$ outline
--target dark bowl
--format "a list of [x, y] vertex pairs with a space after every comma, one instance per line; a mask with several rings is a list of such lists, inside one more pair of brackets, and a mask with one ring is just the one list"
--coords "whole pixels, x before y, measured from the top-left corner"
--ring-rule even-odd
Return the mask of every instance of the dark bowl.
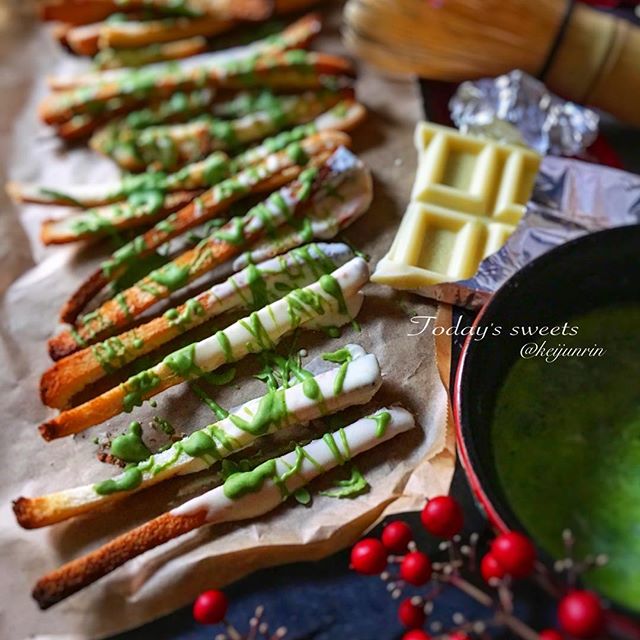
[[[640, 224], [594, 233], [564, 244], [529, 263], [506, 282], [492, 297], [475, 319], [473, 328], [497, 326], [544, 325], [561, 324], [572, 317], [600, 307], [640, 301]], [[490, 435], [496, 397], [522, 346], [536, 338], [511, 337], [503, 334], [498, 337], [488, 337], [483, 340], [474, 340], [469, 335], [461, 351], [453, 392], [453, 400], [459, 455], [476, 498], [497, 530], [525, 530], [514, 514], [500, 486], [493, 460], [492, 444]]]

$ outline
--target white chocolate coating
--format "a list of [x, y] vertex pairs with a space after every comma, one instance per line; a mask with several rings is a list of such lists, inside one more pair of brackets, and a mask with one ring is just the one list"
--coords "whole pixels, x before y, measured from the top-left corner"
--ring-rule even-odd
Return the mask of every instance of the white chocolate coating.
[[[306, 214], [314, 238], [326, 240], [330, 239], [361, 216], [370, 206], [373, 193], [371, 173], [364, 164], [346, 149], [341, 147], [333, 155], [329, 161], [340, 158], [341, 163], [340, 168], [344, 176], [337, 185], [334, 179], [327, 183], [333, 187], [330, 194], [322, 189], [313, 198], [311, 207]], [[251, 262], [257, 263], [282, 253], [305, 242], [304, 233], [286, 224], [277, 229], [276, 238], [265, 238], [254, 244], [252, 249], [238, 257], [233, 264], [234, 270], [239, 270]], [[347, 163], [351, 157], [351, 164]]]
[[[345, 347], [351, 354], [353, 361], [349, 362], [341, 389], [336, 389], [335, 383], [339, 373], [339, 366], [314, 376], [320, 391], [319, 397], [314, 399], [304, 394], [302, 382], [284, 390], [284, 398], [287, 409], [287, 417], [279, 424], [270, 424], [267, 434], [289, 426], [306, 424], [310, 421], [352, 406], [367, 403], [375, 394], [383, 381], [376, 357], [372, 354], [367, 354], [359, 345], [351, 344]], [[185, 475], [198, 472], [210, 466], [217, 460], [211, 456], [193, 457], [184, 452], [178, 442], [168, 449], [151, 456], [148, 468], [142, 472], [142, 483], [132, 491], [103, 495], [98, 494], [92, 485], [80, 486], [44, 496], [38, 500], [47, 499], [49, 511], [54, 512], [62, 520], [74, 510], [87, 505], [95, 507], [116, 497], [152, 486], [177, 475]], [[230, 416], [236, 416], [248, 421], [253, 417], [262, 399], [260, 397], [251, 400], [238, 407], [226, 418], [214, 423], [211, 427], [223, 432], [235, 446], [230, 450], [226, 449], [223, 443], [216, 439], [219, 457], [223, 458], [250, 444], [257, 437], [235, 426]], [[200, 431], [210, 434], [209, 426]]]
[[[322, 300], [323, 312], [306, 305], [299, 327], [315, 321], [316, 326], [340, 326], [349, 322], [358, 312], [363, 300], [359, 290], [368, 281], [369, 271], [366, 261], [357, 256], [333, 272], [332, 276], [339, 284], [348, 308], [348, 315], [340, 314], [338, 300], [323, 290], [318, 281], [303, 289]], [[289, 295], [266, 306], [252, 314], [263, 328], [268, 340], [274, 344], [298, 326], [289, 313]], [[256, 339], [249, 329], [250, 316], [234, 323], [225, 329], [224, 333], [230, 344], [230, 361], [238, 361], [249, 353], [262, 350], [256, 344]], [[194, 364], [204, 371], [211, 371], [228, 362], [217, 334], [195, 343]], [[162, 369], [167, 365], [161, 364]]]
[[[308, 263], [299, 251], [294, 249], [280, 257], [274, 258], [256, 265], [271, 301], [281, 298], [287, 286], [306, 286], [316, 280], [320, 272], [318, 267]], [[210, 301], [215, 301], [215, 315], [234, 309], [255, 307], [250, 284], [252, 276], [250, 267], [242, 270], [221, 283], [214, 284], [208, 291], [196, 298], [202, 303], [205, 295]], [[353, 251], [345, 243], [313, 243], [306, 246], [311, 257], [327, 258], [338, 268], [354, 257]]]
[[[207, 523], [216, 523], [234, 521], [260, 516], [277, 507], [284, 499], [279, 487], [272, 480], [265, 480], [258, 490], [248, 493], [237, 499], [231, 499], [225, 495], [224, 486], [215, 488], [198, 497], [188, 501], [169, 513], [176, 516], [190, 515], [205, 511]], [[356, 456], [393, 437], [414, 427], [415, 421], [411, 413], [401, 407], [378, 410], [372, 417], [363, 418], [344, 428], [344, 436], [348, 445], [348, 453], [341, 439], [336, 434], [335, 441], [342, 456], [348, 459]], [[316, 439], [301, 448], [308, 457], [303, 457], [298, 471], [289, 476], [284, 483], [289, 494], [306, 484], [316, 477], [340, 464], [323, 439]], [[275, 459], [277, 472], [280, 477], [289, 471], [296, 465], [298, 457], [295, 451]], [[390, 413], [390, 420], [383, 434], [377, 434], [377, 424], [373, 417], [384, 412]]]

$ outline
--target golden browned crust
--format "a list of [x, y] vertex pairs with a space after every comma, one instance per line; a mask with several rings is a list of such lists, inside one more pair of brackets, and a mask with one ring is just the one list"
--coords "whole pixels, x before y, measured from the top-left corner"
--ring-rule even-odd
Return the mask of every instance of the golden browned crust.
[[49, 354], [52, 360], [56, 361], [64, 357], [77, 351], [81, 346], [69, 331], [65, 331], [58, 335], [48, 340], [48, 348]]
[[[114, 230], [126, 230], [153, 223], [184, 207], [192, 201], [203, 190], [194, 190], [192, 191], [177, 191], [167, 194], [161, 207], [157, 212], [140, 214], [136, 215], [135, 208], [130, 208], [131, 215], [125, 215], [100, 229], [92, 229], [84, 231], [77, 231], [72, 228], [74, 216], [73, 214], [62, 220], [46, 220], [42, 223], [40, 237], [44, 245], [57, 244], [64, 244], [92, 238], [104, 237]], [[108, 213], [123, 205], [109, 204], [93, 208], [98, 216], [102, 210], [104, 218], [109, 220]], [[87, 212], [80, 210], [77, 215], [79, 219]]]
[[243, 0], [239, 2], [236, 0], [230, 0], [228, 4], [228, 10], [232, 16], [240, 20], [251, 21], [261, 21], [269, 18], [273, 11], [273, 0]]
[[[123, 412], [124, 400], [127, 393], [123, 385], [119, 385], [82, 404], [62, 412], [54, 418], [40, 425], [39, 430], [42, 437], [48, 441], [81, 432], [91, 426], [101, 423], [110, 418]], [[160, 365], [163, 369], [155, 368], [154, 372], [160, 375], [160, 380], [151, 390], [140, 395], [140, 400], [145, 400], [156, 395], [166, 389], [185, 380], [166, 367]]]
[[77, 501], [72, 499], [64, 491], [62, 492], [32, 498], [20, 497], [13, 502], [13, 510], [19, 525], [26, 529], [34, 529], [52, 525], [67, 519], [78, 516], [126, 497], [127, 493], [115, 493], [104, 496], [97, 496], [96, 500]]
[[[138, 11], [142, 9], [149, 11], [166, 9], [167, 2], [141, 1], [131, 1], [124, 3], [113, 0], [47, 0], [38, 4], [41, 19], [48, 21], [58, 21], [76, 25], [93, 23], [102, 21], [114, 13]], [[232, 0], [224, 10], [224, 17], [234, 17], [240, 20], [253, 21], [259, 21], [267, 18], [271, 15], [274, 3], [270, 0]], [[286, 7], [286, 11], [300, 10], [311, 4], [308, 0], [296, 0], [292, 9], [290, 0], [278, 2]], [[215, 11], [219, 16], [223, 12]], [[162, 13], [158, 12], [158, 17], [162, 17]], [[218, 8], [219, 4], [215, 4], [214, 9]]]
[[38, 523], [43, 513], [42, 505], [37, 504], [37, 499], [33, 499], [22, 497], [20, 497], [13, 501], [13, 508], [14, 514], [18, 522], [23, 528], [28, 529], [36, 528], [41, 525]]
[[66, 43], [74, 53], [81, 55], [91, 56], [96, 54], [99, 49], [99, 42], [101, 34], [101, 30], [104, 23], [93, 23], [74, 27], [68, 30], [66, 34]]
[[168, 541], [178, 537], [203, 525], [206, 518], [206, 512], [202, 511], [191, 515], [178, 516], [166, 513], [118, 537], [94, 551], [68, 563], [39, 579], [31, 593], [41, 609], [46, 609], [91, 584], [111, 572], [131, 559]]
[[[106, 373], [94, 355], [91, 347], [85, 349], [61, 359], [44, 372], [41, 378], [39, 387], [41, 400], [45, 405], [53, 408], [62, 409], [66, 407], [73, 396], [88, 385], [103, 377]], [[136, 351], [132, 359], [148, 352], [141, 349]], [[141, 332], [137, 331], [131, 340], [140, 336], [143, 340]], [[168, 322], [162, 318], [157, 318], [161, 321]]]
[[[157, 62], [181, 59], [205, 52], [208, 48], [207, 39], [200, 36], [194, 36], [194, 37], [177, 40], [154, 47], [152, 51], [148, 49], [144, 52], [143, 56], [144, 60], [143, 64], [151, 64]], [[112, 50], [108, 58], [100, 59], [97, 65], [100, 70], [116, 69], [129, 66], [117, 50]]]
[[308, 9], [313, 6], [319, 4], [321, 0], [274, 0], [274, 10], [276, 14], [283, 14], [301, 11]]
[[39, 13], [42, 20], [67, 23], [71, 25], [77, 25], [88, 24], [98, 22], [103, 20], [113, 13], [119, 11], [130, 11], [133, 7], [126, 3], [119, 4], [114, 0], [91, 0], [91, 3], [86, 0], [48, 0], [38, 4]]
[[[69, 323], [74, 323], [78, 316], [90, 301], [108, 284], [110, 280], [104, 273], [102, 269], [99, 269], [86, 279], [64, 304], [60, 313], [60, 320]], [[62, 352], [56, 357], [55, 349], [53, 349], [51, 341], [49, 341], [49, 352], [51, 357], [56, 360], [78, 349], [78, 345], [72, 351]]]
[[[107, 373], [94, 354], [94, 349], [99, 347], [99, 343], [92, 347], [88, 347], [59, 360], [43, 374], [40, 383], [41, 400], [44, 404], [53, 408], [64, 409], [68, 404], [70, 399], [88, 385], [104, 377]], [[179, 335], [183, 329], [173, 325], [165, 317], [161, 316], [119, 335], [117, 339], [128, 348], [119, 356], [117, 362], [112, 364], [109, 372], [116, 370], [162, 345]], [[212, 316], [206, 313], [211, 307], [211, 302], [206, 294], [196, 297], [205, 311], [203, 315], [192, 314], [187, 328], [192, 328], [203, 323]], [[180, 314], [185, 311], [186, 303], [177, 307], [176, 311]], [[142, 346], [134, 346], [140, 342]]]
[[230, 30], [237, 24], [234, 20], [209, 16], [197, 17], [199, 18], [180, 19], [169, 22], [162, 20], [143, 21], [132, 23], [117, 24], [103, 23], [99, 30], [99, 47], [128, 48], [139, 48], [153, 44], [164, 43], [184, 38], [201, 35], [209, 37], [223, 33]]
[[128, 109], [124, 108], [106, 117], [88, 116], [81, 116], [61, 124], [56, 129], [56, 133], [61, 139], [72, 141], [87, 138], [93, 134], [98, 128], [107, 123], [110, 117], [126, 113]]

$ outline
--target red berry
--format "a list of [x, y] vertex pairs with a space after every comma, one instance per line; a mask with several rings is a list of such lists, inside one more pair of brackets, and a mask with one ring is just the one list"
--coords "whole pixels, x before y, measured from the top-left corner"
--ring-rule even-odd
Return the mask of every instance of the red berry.
[[413, 629], [422, 627], [426, 619], [426, 615], [423, 610], [422, 606], [413, 604], [411, 598], [407, 598], [400, 603], [398, 611], [398, 615], [401, 623], [405, 626]]
[[447, 639], [450, 640], [470, 640], [470, 637], [466, 634], [465, 633], [460, 631], [456, 631], [451, 633], [447, 635]]
[[568, 633], [579, 638], [590, 638], [598, 634], [602, 629], [604, 622], [604, 614], [601, 602], [597, 595], [589, 591], [576, 590], [563, 597], [558, 605], [558, 618], [561, 628]]
[[386, 569], [387, 561], [387, 551], [383, 544], [378, 540], [374, 538], [365, 538], [354, 545], [351, 552], [351, 565], [355, 571], [367, 575], [374, 575], [379, 574]]
[[485, 581], [489, 583], [492, 578], [501, 579], [505, 576], [505, 571], [501, 564], [498, 562], [493, 554], [489, 552], [482, 558], [480, 567], [481, 573]]
[[463, 514], [459, 505], [455, 499], [449, 496], [439, 496], [428, 501], [421, 513], [421, 520], [423, 525], [431, 534], [441, 538], [448, 539], [459, 533], [463, 526]]
[[404, 556], [400, 566], [400, 575], [403, 580], [413, 585], [419, 586], [424, 584], [431, 578], [432, 568], [430, 559], [427, 555], [419, 551], [415, 551]]
[[228, 601], [224, 593], [218, 590], [209, 590], [200, 594], [195, 601], [193, 607], [193, 617], [199, 623], [208, 625], [220, 623], [225, 616], [228, 608]]
[[491, 548], [491, 553], [495, 559], [502, 567], [506, 573], [516, 578], [522, 578], [531, 574], [535, 566], [536, 554], [535, 548], [531, 541], [524, 535], [514, 531], [510, 531], [496, 537], [492, 543]]
[[540, 632], [539, 635], [540, 640], [563, 640], [562, 634], [558, 631], [554, 629], [545, 629]]
[[431, 636], [427, 633], [419, 629], [412, 629], [404, 634], [401, 640], [431, 640]]
[[409, 525], [403, 521], [398, 520], [391, 522], [384, 527], [381, 538], [384, 545], [391, 553], [403, 553], [407, 550], [408, 544], [413, 540], [413, 534]]

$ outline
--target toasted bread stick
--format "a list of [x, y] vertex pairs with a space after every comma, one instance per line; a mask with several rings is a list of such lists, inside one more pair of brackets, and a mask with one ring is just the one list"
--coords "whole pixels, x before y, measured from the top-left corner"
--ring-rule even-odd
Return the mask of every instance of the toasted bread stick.
[[[34, 498], [21, 497], [14, 502], [14, 511], [20, 525], [28, 529], [47, 526], [99, 508], [120, 498], [178, 475], [184, 475], [201, 471], [252, 443], [256, 438], [293, 425], [300, 425], [355, 405], [367, 403], [380, 387], [382, 380], [376, 357], [355, 344], [342, 348], [350, 353], [347, 362], [315, 376], [301, 369], [298, 384], [291, 383], [286, 389], [270, 390], [263, 396], [245, 403], [226, 417], [195, 432], [183, 440], [173, 444], [170, 448], [152, 455], [146, 460], [130, 467], [127, 471], [101, 483], [82, 486]], [[284, 412], [256, 428], [249, 430], [235, 426], [243, 421], [250, 422], [268, 403], [281, 402], [286, 408]], [[195, 447], [199, 440], [214, 444], [204, 451]], [[139, 481], [126, 486], [126, 479], [137, 471]], [[318, 390], [311, 396], [303, 392], [311, 387]]]
[[[313, 202], [311, 208], [305, 216], [302, 227], [286, 224], [276, 230], [274, 234], [257, 243], [254, 247], [240, 254], [232, 265], [236, 271], [278, 256], [287, 251], [304, 244], [312, 238], [329, 240], [354, 221], [368, 209], [372, 196], [371, 177], [367, 169], [357, 169], [351, 173], [353, 180], [338, 186], [334, 192]], [[77, 335], [71, 332], [61, 334], [58, 340], [50, 344], [52, 359], [64, 362], [72, 354], [96, 348], [101, 354], [112, 353], [117, 362], [127, 360], [122, 352], [124, 346], [132, 359], [150, 351], [175, 336], [169, 318], [164, 317], [155, 319], [130, 331], [82, 350]], [[76, 363], [78, 367], [72, 375], [61, 378], [56, 372], [46, 379], [46, 387], [51, 389], [43, 399], [44, 404], [50, 404], [44, 398], [51, 393], [59, 393], [58, 382], [63, 379], [71, 382], [82, 380], [85, 374], [102, 375], [85, 357]], [[181, 318], [189, 316], [189, 327], [199, 326], [201, 318], [198, 314], [191, 313], [190, 306], [201, 304], [206, 306], [206, 292], [189, 302], [165, 313]], [[325, 202], [332, 204], [326, 207]], [[125, 341], [124, 345], [118, 343]]]
[[[226, 211], [232, 203], [252, 193], [271, 191], [294, 179], [302, 172], [302, 168], [295, 160], [305, 159], [296, 154], [290, 154], [285, 150], [268, 156], [263, 162], [249, 168], [215, 186], [179, 212], [166, 224], [157, 225], [149, 231], [122, 247], [94, 274], [77, 290], [65, 304], [61, 312], [61, 318], [65, 321], [75, 320], [82, 309], [106, 284], [121, 275], [131, 261], [147, 255], [169, 240], [200, 224]], [[330, 152], [349, 143], [348, 135], [339, 132], [327, 131], [300, 141], [300, 147], [306, 156], [321, 164]]]
[[[93, 311], [81, 317], [74, 332], [63, 332], [49, 341], [50, 353], [60, 354], [62, 346], [71, 342], [70, 337], [77, 346], [90, 344], [116, 333], [132, 323], [144, 311], [167, 297], [190, 282], [242, 252], [257, 240], [295, 217], [301, 209], [308, 206], [310, 195], [327, 184], [322, 174], [330, 171], [327, 166], [322, 173], [310, 168], [301, 174], [300, 178], [289, 187], [280, 190], [242, 216], [231, 219], [227, 224], [199, 242], [195, 247], [184, 252], [170, 262], [155, 270]], [[167, 224], [173, 224], [173, 219], [167, 219]], [[343, 174], [334, 179], [337, 183]]]
[[176, 70], [153, 73], [145, 70], [130, 70], [124, 78], [114, 82], [84, 87], [80, 89], [58, 92], [47, 97], [40, 105], [40, 116], [46, 124], [58, 125], [77, 115], [93, 112], [99, 114], [108, 101], [119, 99], [131, 101], [131, 105], [141, 104], [151, 99], [170, 95], [176, 91], [189, 91], [205, 86], [222, 89], [241, 90], [249, 86], [258, 88], [267, 87], [276, 90], [288, 90], [321, 89], [327, 85], [327, 78], [348, 77], [353, 76], [353, 68], [346, 59], [329, 54], [308, 52], [304, 50], [292, 50], [281, 53], [261, 56], [256, 60], [250, 59], [232, 61], [222, 65], [184, 71]]
[[122, 3], [118, 6], [117, 0], [47, 0], [38, 3], [38, 7], [40, 18], [45, 21], [53, 21], [67, 24], [71, 26], [95, 23], [103, 20], [114, 13], [121, 12], [132, 12], [139, 11], [139, 8], [128, 3]]
[[40, 237], [43, 244], [47, 245], [68, 243], [89, 238], [103, 237], [117, 231], [121, 231], [153, 223], [186, 206], [202, 193], [202, 189], [195, 191], [178, 191], [164, 195], [158, 191], [140, 192], [136, 198], [124, 203], [112, 204], [77, 212], [61, 218], [45, 220], [41, 227]]
[[239, 255], [233, 262], [233, 270], [236, 271], [244, 268], [251, 264], [256, 264], [270, 259], [307, 242], [310, 237], [320, 240], [330, 240], [347, 227], [368, 210], [372, 199], [372, 179], [370, 173], [364, 166], [352, 173], [352, 179], [339, 186], [331, 199], [332, 205], [326, 208], [316, 207], [306, 217], [303, 227], [286, 224], [279, 228], [273, 238], [266, 237], [259, 241], [250, 249]]
[[[89, 384], [114, 371], [172, 339], [181, 332], [195, 327], [226, 310], [230, 300], [227, 295], [229, 283], [214, 285], [210, 290], [188, 300], [177, 308], [168, 310], [164, 315], [119, 335], [80, 350], [75, 334], [65, 334], [65, 341], [58, 341], [55, 346], [60, 350], [51, 354], [58, 362], [43, 375], [40, 386], [42, 401], [49, 406], [62, 409], [73, 395]], [[234, 263], [234, 271], [244, 269], [249, 282], [256, 281], [257, 274], [252, 266], [267, 261], [259, 267], [260, 272], [268, 268], [268, 273], [276, 277], [281, 269], [270, 266], [273, 258], [308, 242], [310, 236], [327, 241], [353, 222], [368, 209], [372, 196], [371, 176], [366, 168], [359, 163], [352, 170], [346, 169], [350, 178], [327, 193], [314, 198], [301, 229], [286, 224], [271, 237], [240, 255]], [[317, 262], [329, 265], [317, 248], [309, 245], [300, 249], [305, 258], [314, 257], [311, 267]], [[330, 261], [335, 263], [343, 245], [322, 245], [329, 254]], [[242, 294], [244, 275], [239, 274], [230, 279], [235, 294]], [[283, 255], [276, 262], [288, 271], [289, 257]], [[244, 303], [249, 303], [254, 299], [253, 295], [242, 295]], [[265, 274], [263, 278], [268, 292], [271, 278]], [[59, 359], [65, 353], [72, 354]], [[286, 290], [282, 282], [281, 290]]]
[[40, 383], [40, 392], [43, 403], [53, 408], [64, 409], [74, 395], [90, 384], [113, 372], [162, 345], [186, 331], [198, 326], [211, 319], [232, 310], [255, 310], [266, 304], [282, 297], [289, 288], [306, 286], [323, 274], [332, 271], [353, 257], [353, 253], [347, 245], [341, 243], [327, 244], [308, 244], [258, 265], [251, 265], [177, 307], [142, 325], [65, 357], [57, 362], [43, 374]]
[[47, 608], [91, 584], [133, 558], [161, 544], [206, 524], [235, 521], [258, 517], [274, 509], [290, 495], [319, 475], [374, 447], [379, 444], [415, 427], [414, 417], [402, 407], [384, 408], [342, 429], [336, 434], [330, 432], [302, 447], [296, 447], [295, 451], [264, 463], [252, 471], [231, 475], [224, 484], [120, 536], [96, 550], [63, 566], [41, 578], [36, 584], [32, 594], [42, 609]]
[[208, 48], [207, 39], [199, 35], [166, 43], [149, 45], [141, 48], [129, 49], [102, 48], [94, 58], [94, 64], [100, 70], [141, 67], [149, 64], [185, 58], [205, 52]]
[[[273, 10], [273, 3], [269, 0], [188, 0], [179, 4], [172, 0], [128, 0], [124, 2], [116, 0], [47, 0], [40, 4], [40, 15], [43, 20], [64, 22], [76, 25], [101, 21], [115, 13], [144, 11], [153, 11], [160, 16], [196, 17], [208, 15], [223, 19], [235, 19], [249, 21], [259, 21], [268, 18]], [[280, 3], [287, 11], [298, 10], [290, 8], [297, 3], [290, 0]], [[311, 3], [306, 2], [300, 9]]]
[[59, 189], [39, 184], [8, 183], [6, 187], [7, 191], [14, 201], [53, 205], [70, 205], [83, 208], [98, 207], [127, 200], [133, 196], [134, 202], [137, 193], [152, 191], [164, 194], [185, 190], [194, 191], [211, 187], [231, 175], [232, 168], [229, 156], [223, 152], [218, 151], [211, 154], [205, 159], [187, 166], [177, 172], [167, 175], [160, 172], [152, 171], [135, 175], [126, 175], [119, 181], [87, 184], [68, 185]]
[[[44, 403], [55, 408], [64, 408], [69, 398], [84, 387], [172, 339], [180, 332], [200, 325], [211, 317], [222, 312], [220, 305], [228, 300], [224, 294], [224, 285], [214, 285], [212, 289], [201, 294], [159, 317], [117, 336], [78, 351], [78, 344], [71, 334], [67, 343], [56, 343], [61, 352], [52, 354], [54, 358], [67, 351], [72, 354], [60, 359], [41, 379], [41, 397]], [[264, 268], [276, 257], [291, 249], [305, 244], [311, 235], [315, 238], [328, 240], [353, 222], [368, 209], [372, 195], [371, 175], [363, 166], [350, 172], [351, 179], [336, 187], [336, 191], [314, 199], [302, 228], [284, 225], [275, 234], [239, 256], [234, 262], [234, 270], [238, 271], [266, 261]], [[323, 263], [322, 256], [309, 245], [300, 249], [305, 256], [313, 256]], [[335, 253], [341, 245], [322, 245], [335, 263]], [[237, 275], [234, 292], [241, 293], [242, 275]], [[286, 267], [289, 258], [283, 256], [278, 258], [277, 263]], [[269, 273], [277, 274], [279, 270], [269, 266]], [[245, 296], [245, 302], [253, 300], [253, 296]], [[252, 279], [257, 278], [254, 271]]]
[[116, 387], [42, 424], [39, 429], [44, 439], [49, 440], [77, 433], [123, 412], [129, 412], [149, 398], [181, 382], [198, 377], [227, 363], [238, 361], [249, 353], [256, 353], [273, 347], [286, 335], [300, 326], [340, 326], [352, 320], [359, 311], [364, 297], [358, 292], [370, 276], [367, 264], [362, 258], [354, 258], [329, 275], [323, 275], [317, 282], [292, 292], [211, 336], [172, 353], [157, 365], [130, 378]]
[[235, 20], [209, 16], [191, 18], [183, 17], [175, 18], [171, 17], [151, 20], [129, 20], [122, 22], [101, 22], [74, 27], [66, 33], [66, 41], [71, 49], [79, 55], [94, 56], [101, 50], [108, 48], [121, 49], [132, 49], [166, 43], [196, 36], [211, 37], [229, 31], [237, 24]]
[[[230, 159], [224, 152], [215, 152], [203, 160], [187, 165], [178, 171], [166, 176], [156, 171], [129, 176], [117, 182], [83, 185], [70, 185], [55, 188], [46, 185], [10, 182], [6, 185], [7, 191], [14, 201], [56, 205], [70, 205], [82, 207], [95, 207], [127, 199], [132, 194], [149, 188], [169, 192], [180, 190], [191, 190], [210, 187], [236, 172], [263, 160], [270, 154], [283, 149], [288, 145], [318, 132], [328, 130], [349, 131], [358, 125], [366, 116], [366, 111], [362, 105], [352, 100], [344, 100], [306, 125], [301, 125], [272, 137]], [[237, 103], [222, 103], [228, 108], [224, 116], [241, 117], [253, 108], [254, 99], [243, 96]], [[146, 115], [141, 114], [140, 120], [149, 121]], [[259, 95], [255, 100], [261, 103]]]
[[111, 157], [120, 166], [127, 171], [136, 172], [149, 167], [165, 171], [173, 171], [186, 164], [200, 160], [215, 150], [229, 151], [257, 141], [293, 126], [307, 123], [333, 107], [347, 96], [342, 93], [330, 91], [314, 91], [292, 96], [273, 97], [269, 105], [264, 105], [261, 110], [226, 121], [207, 114], [190, 122], [146, 127], [140, 130], [126, 127], [118, 124], [105, 127], [92, 136], [90, 143], [92, 148]]
[[[290, 25], [274, 37], [266, 38], [247, 45], [223, 51], [207, 53], [171, 63], [155, 63], [145, 67], [146, 77], [152, 79], [166, 73], [173, 73], [176, 69], [184, 73], [191, 71], [199, 72], [202, 76], [211, 67], [221, 66], [233, 61], [253, 59], [257, 56], [273, 54], [291, 49], [301, 49], [307, 47], [312, 38], [320, 32], [322, 24], [318, 14], [308, 14]], [[132, 69], [117, 69], [78, 74], [52, 77], [48, 79], [49, 87], [55, 91], [63, 91], [85, 87], [131, 81], [141, 74], [131, 74]]]
[[76, 116], [56, 127], [56, 134], [67, 140], [75, 140], [87, 137], [104, 127], [115, 123], [119, 125], [135, 129], [141, 129], [146, 127], [175, 122], [184, 122], [205, 113], [215, 113], [219, 107], [224, 109], [226, 104], [233, 101], [223, 101], [213, 106], [216, 92], [210, 88], [187, 92], [176, 92], [169, 97], [151, 101], [147, 106], [133, 110], [131, 101], [125, 100], [112, 101], [104, 105], [98, 114], [88, 113]]

